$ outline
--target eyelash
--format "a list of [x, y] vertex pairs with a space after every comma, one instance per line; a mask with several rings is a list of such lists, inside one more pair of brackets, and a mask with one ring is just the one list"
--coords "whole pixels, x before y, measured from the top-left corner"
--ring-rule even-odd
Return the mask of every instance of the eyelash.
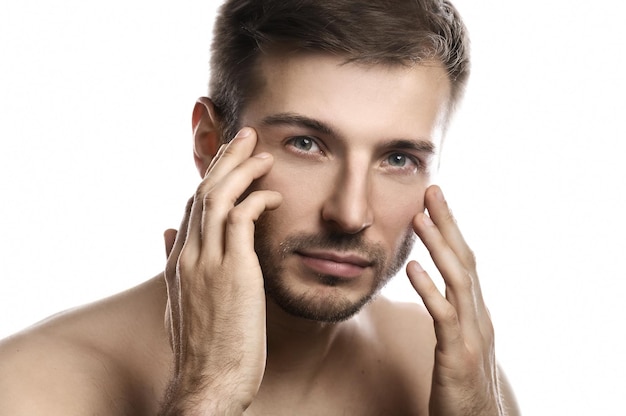
[[[286, 142], [293, 150], [295, 152], [305, 156], [314, 156], [323, 155], [324, 153], [322, 144], [320, 144], [319, 139], [313, 136], [300, 135], [291, 137]], [[414, 168], [404, 166], [402, 167], [395, 167], [390, 165], [391, 169], [397, 172], [406, 173], [405, 171], [410, 170], [409, 174], [422, 172], [425, 170], [425, 166], [421, 159], [412, 154], [399, 151], [393, 151], [385, 154], [382, 164], [388, 164], [389, 158], [393, 156], [399, 156], [404, 157], [409, 164], [413, 164]], [[316, 146], [318, 150], [314, 151], [301, 149], [294, 144], [301, 139], [309, 140], [312, 146]]]
[[[410, 169], [413, 172], [419, 172], [423, 171], [424, 167], [423, 163], [419, 158], [413, 155], [407, 153], [395, 151], [396, 152], [391, 152], [385, 155], [384, 162], [382, 163], [387, 163], [392, 169], [400, 171], [405, 171]], [[406, 166], [396, 167], [388, 163], [390, 158], [394, 156], [399, 156], [404, 157], [407, 163], [412, 164], [413, 168], [410, 168]]]
[[[302, 136], [293, 136], [287, 140], [287, 144], [293, 148], [295, 152], [305, 155], [322, 155], [323, 153], [322, 146], [319, 142], [317, 138], [310, 136], [300, 135]], [[316, 146], [318, 150], [317, 151], [305, 150], [295, 146], [296, 141], [300, 140], [305, 139], [310, 141], [312, 146]]]

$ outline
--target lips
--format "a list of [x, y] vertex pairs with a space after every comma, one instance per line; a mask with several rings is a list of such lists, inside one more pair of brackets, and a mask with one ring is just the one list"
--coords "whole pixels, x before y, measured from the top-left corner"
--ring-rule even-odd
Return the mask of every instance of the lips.
[[295, 253], [300, 257], [303, 264], [308, 268], [314, 272], [320, 274], [333, 276], [345, 279], [350, 279], [358, 277], [368, 268], [372, 266], [372, 262], [361, 256], [349, 253], [327, 252], [321, 252], [307, 251]]

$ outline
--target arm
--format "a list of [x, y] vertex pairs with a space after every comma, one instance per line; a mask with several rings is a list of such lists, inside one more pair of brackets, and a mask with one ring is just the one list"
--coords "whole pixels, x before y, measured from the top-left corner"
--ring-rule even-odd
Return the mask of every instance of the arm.
[[414, 218], [414, 229], [429, 251], [446, 284], [445, 297], [439, 292], [432, 280], [416, 261], [408, 263], [407, 272], [413, 286], [423, 300], [426, 307], [433, 318], [437, 341], [429, 407], [431, 415], [488, 416], [514, 416], [519, 414], [512, 390], [496, 364], [493, 325], [483, 299], [477, 274], [474, 255], [464, 240], [439, 187], [433, 186], [426, 191], [425, 204], [429, 214], [421, 213]]
[[174, 370], [160, 415], [239, 415], [249, 406], [258, 391], [264, 371], [266, 356], [265, 313], [265, 298], [262, 274], [254, 249], [254, 222], [265, 210], [277, 208], [281, 201], [281, 195], [270, 191], [254, 191], [237, 203], [253, 181], [268, 172], [273, 161], [267, 153], [250, 157], [256, 144], [256, 134], [249, 128], [218, 151], [195, 195], [188, 205], [187, 212], [170, 253], [165, 272], [168, 295], [167, 321], [175, 360]]

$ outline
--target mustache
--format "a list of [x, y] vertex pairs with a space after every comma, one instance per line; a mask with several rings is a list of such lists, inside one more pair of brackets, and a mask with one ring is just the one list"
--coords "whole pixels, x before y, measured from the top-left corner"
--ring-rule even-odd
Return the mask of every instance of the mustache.
[[305, 234], [291, 235], [281, 242], [279, 248], [281, 257], [285, 258], [290, 254], [295, 252], [309, 250], [330, 250], [343, 252], [348, 251], [354, 252], [365, 257], [375, 264], [379, 264], [385, 260], [384, 250], [381, 246], [375, 243], [366, 242], [362, 234], [325, 233], [323, 234]]

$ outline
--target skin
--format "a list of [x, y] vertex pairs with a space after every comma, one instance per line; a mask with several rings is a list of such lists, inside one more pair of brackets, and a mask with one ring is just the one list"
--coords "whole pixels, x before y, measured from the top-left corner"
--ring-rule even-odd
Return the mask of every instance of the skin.
[[[423, 211], [423, 193], [429, 181], [431, 166], [440, 137], [440, 121], [445, 113], [449, 83], [439, 67], [425, 68], [418, 78], [410, 71], [376, 71], [340, 66], [340, 60], [314, 55], [289, 60], [267, 59], [262, 68], [267, 84], [265, 92], [246, 109], [242, 122], [255, 128], [258, 136], [255, 152], [267, 152], [273, 156], [273, 168], [253, 185], [253, 189], [271, 189], [283, 195], [284, 201], [276, 210], [264, 214], [257, 225], [269, 230], [262, 239], [268, 247], [260, 258], [271, 257], [268, 266], [285, 269], [281, 276], [265, 273], [266, 287], [278, 279], [288, 288], [290, 297], [310, 295], [316, 299], [302, 299], [314, 309], [333, 306], [331, 301], [354, 304], [376, 292], [384, 282], [397, 273], [407, 256], [412, 239], [411, 220], [416, 212]], [[307, 236], [336, 235], [346, 241], [362, 241], [347, 251], [353, 253], [371, 267], [358, 267], [359, 278], [339, 280], [335, 286], [320, 284], [318, 274], [325, 273], [326, 263], [313, 270], [310, 263], [323, 254], [342, 251], [339, 242], [326, 249], [321, 243], [297, 247], [298, 256], [288, 252], [282, 262], [278, 254], [282, 243], [299, 234]], [[407, 94], [402, 97], [396, 96], [388, 106], [371, 105], [379, 95], [407, 87]], [[409, 152], [396, 144], [396, 140], [403, 140], [416, 147]], [[356, 89], [356, 94], [335, 94], [346, 87]], [[375, 201], [393, 201], [393, 204], [380, 204]], [[313, 121], [322, 125], [329, 131], [313, 125]], [[374, 85], [367, 90], [359, 87], [368, 84]], [[270, 88], [282, 84], [286, 88]]]
[[[56, 316], [0, 343], [0, 414], [25, 415], [124, 414], [233, 414], [484, 415], [517, 414], [514, 398], [495, 361], [492, 326], [481, 293], [472, 253], [463, 239], [439, 188], [430, 184], [448, 106], [449, 85], [445, 72], [436, 64], [411, 67], [363, 67], [323, 55], [293, 55], [289, 59], [268, 57], [261, 62], [264, 88], [241, 113], [244, 128], [230, 144], [219, 146], [220, 123], [209, 99], [199, 99], [193, 114], [195, 162], [203, 179], [189, 204], [178, 232], [170, 230], [164, 234], [168, 259], [165, 272], [136, 288], [84, 308]], [[427, 246], [446, 284], [446, 297], [439, 293], [427, 273], [413, 260], [405, 272], [426, 306], [394, 302], [378, 295], [353, 316], [337, 322], [330, 317], [376, 292], [398, 260], [397, 253], [413, 232]], [[281, 250], [281, 242], [298, 235], [340, 234], [362, 242], [343, 251], [336, 246], [308, 245], [270, 257]], [[284, 297], [264, 294], [270, 278], [312, 311], [328, 318], [322, 322], [285, 312]], [[257, 258], [256, 251], [264, 245], [270, 262]]]

